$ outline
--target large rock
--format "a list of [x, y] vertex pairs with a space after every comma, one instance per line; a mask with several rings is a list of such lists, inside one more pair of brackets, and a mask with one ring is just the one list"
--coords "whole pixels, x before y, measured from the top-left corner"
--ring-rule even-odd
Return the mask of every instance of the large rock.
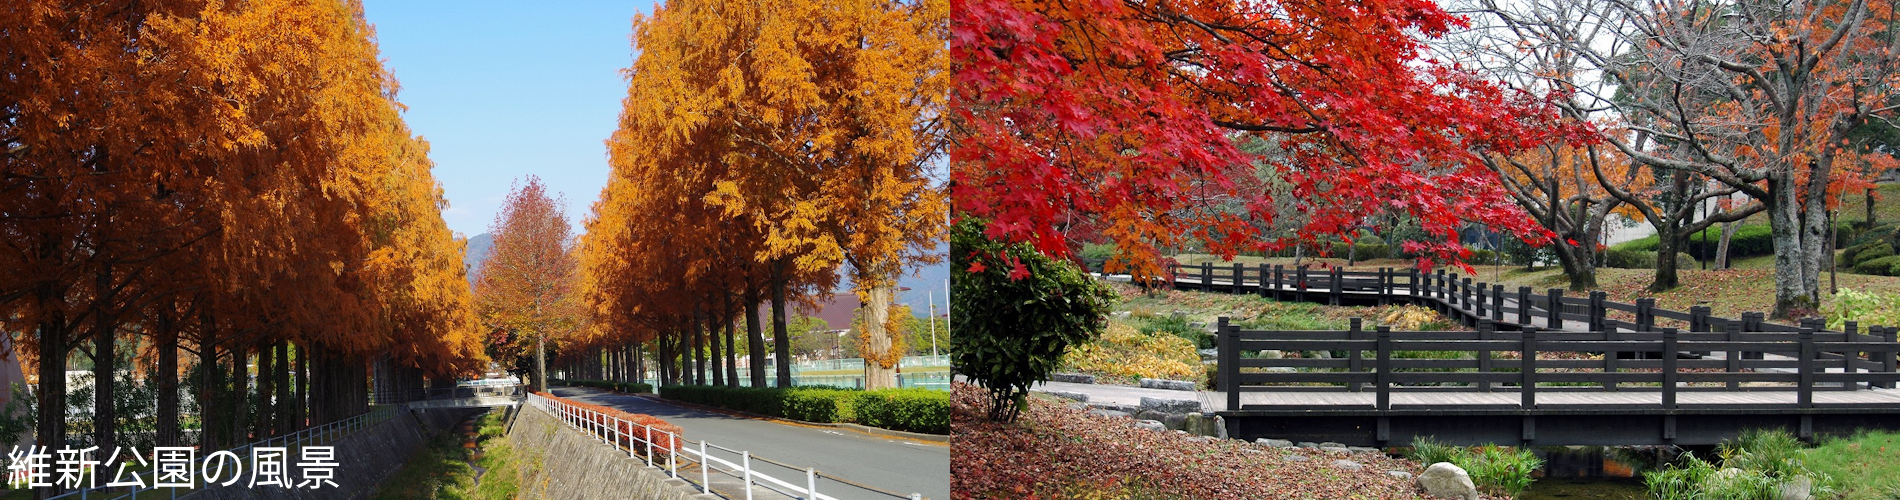
[[1181, 430], [1185, 430], [1186, 424], [1186, 414], [1181, 414], [1172, 413], [1165, 414], [1159, 419], [1168, 429]]
[[1192, 435], [1201, 436], [1212, 436], [1214, 432], [1212, 420], [1198, 413], [1186, 415], [1183, 424], [1183, 430]]
[[1085, 403], [1089, 400], [1089, 395], [1085, 393], [1069, 391], [1046, 391], [1046, 394], [1074, 401]]
[[1140, 397], [1140, 408], [1159, 412], [1181, 414], [1192, 413], [1198, 413], [1202, 410], [1200, 401], [1191, 399], [1176, 399]]
[[1230, 437], [1227, 431], [1223, 416], [1215, 415], [1212, 419], [1216, 432], [1213, 436], [1220, 439], [1229, 439]]
[[1293, 446], [1293, 442], [1289, 440], [1262, 438], [1258, 438], [1254, 442], [1259, 445], [1277, 448], [1289, 448]]
[[1414, 478], [1410, 472], [1401, 470], [1387, 470], [1385, 474], [1396, 479], [1407, 480]]
[[1159, 389], [1183, 391], [1195, 391], [1196, 387], [1194, 382], [1189, 381], [1147, 378], [1140, 379], [1140, 387], [1150, 389]]
[[1096, 408], [1089, 411], [1089, 413], [1103, 417], [1116, 418], [1128, 418], [1131, 416], [1129, 413], [1113, 410]]
[[1477, 491], [1467, 472], [1457, 466], [1447, 462], [1439, 462], [1431, 465], [1415, 479], [1418, 486], [1431, 496], [1450, 499], [1475, 500], [1479, 498]]
[[1258, 357], [1262, 359], [1283, 359], [1283, 353], [1279, 350], [1260, 350], [1258, 353]]
[[1137, 420], [1134, 424], [1134, 428], [1149, 430], [1151, 431], [1164, 432], [1168, 430], [1162, 423], [1152, 420]]
[[1782, 500], [1812, 500], [1813, 480], [1807, 476], [1798, 476], [1779, 485], [1779, 498]]
[[1365, 468], [1362, 464], [1349, 460], [1343, 459], [1333, 460], [1332, 465], [1336, 468], [1355, 471]]
[[1074, 373], [1053, 373], [1050, 380], [1056, 382], [1091, 384], [1097, 383], [1093, 375]]

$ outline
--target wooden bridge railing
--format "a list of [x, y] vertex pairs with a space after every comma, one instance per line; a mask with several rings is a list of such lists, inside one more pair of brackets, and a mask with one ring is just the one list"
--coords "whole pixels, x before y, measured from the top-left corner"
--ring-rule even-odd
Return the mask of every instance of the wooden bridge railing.
[[[1198, 266], [1169, 265], [1170, 282], [1177, 288], [1240, 294], [1251, 293], [1282, 300], [1309, 300], [1309, 294], [1322, 296], [1330, 305], [1338, 305], [1347, 297], [1376, 300], [1379, 305], [1406, 302], [1431, 306], [1473, 328], [1481, 320], [1489, 319], [1503, 329], [1537, 326], [1549, 330], [1563, 329], [1566, 321], [1583, 322], [1587, 331], [1626, 330], [1657, 333], [1659, 320], [1679, 321], [1688, 332], [1712, 332], [1731, 322], [1738, 322], [1742, 331], [1770, 333], [1797, 333], [1803, 328], [1826, 332], [1824, 324], [1814, 319], [1794, 326], [1767, 322], [1763, 313], [1749, 312], [1738, 318], [1715, 316], [1707, 306], [1694, 306], [1685, 312], [1656, 307], [1654, 299], [1642, 298], [1633, 303], [1611, 302], [1604, 291], [1594, 291], [1583, 297], [1567, 297], [1563, 289], [1551, 288], [1540, 294], [1525, 286], [1507, 291], [1504, 285], [1489, 284], [1442, 270], [1424, 274], [1415, 269], [1380, 268], [1375, 271], [1345, 271], [1337, 267], [1318, 269], [1261, 264], [1249, 266], [1238, 263], [1220, 266], [1204, 263]], [[1848, 321], [1845, 332], [1854, 333], [1857, 325]], [[1628, 313], [1629, 319], [1622, 319], [1611, 312]]]
[[[1226, 393], [1228, 409], [1240, 409], [1244, 392], [1333, 391], [1376, 392], [1374, 408], [1389, 411], [1392, 391], [1518, 391], [1523, 409], [1536, 408], [1537, 394], [1555, 391], [1658, 391], [1662, 409], [1677, 409], [1677, 392], [1776, 390], [1797, 392], [1796, 408], [1811, 408], [1816, 390], [1856, 390], [1861, 386], [1894, 388], [1900, 377], [1896, 364], [1896, 328], [1874, 327], [1866, 334], [1799, 329], [1793, 336], [1779, 331], [1748, 331], [1738, 322], [1727, 322], [1719, 332], [1684, 332], [1668, 327], [1655, 332], [1596, 331], [1592, 332], [1545, 331], [1528, 325], [1520, 332], [1497, 332], [1489, 320], [1480, 321], [1478, 331], [1394, 332], [1382, 326], [1367, 332], [1356, 318], [1348, 331], [1243, 331], [1223, 317], [1218, 322], [1220, 389]], [[1341, 358], [1251, 358], [1240, 354], [1261, 351], [1347, 351]], [[1629, 360], [1618, 353], [1724, 352], [1723, 359], [1682, 359], [1678, 355]], [[1603, 353], [1595, 359], [1536, 359], [1539, 352]], [[1743, 353], [1793, 353], [1788, 358], [1746, 358]], [[1417, 356], [1421, 353], [1459, 353], [1454, 356]], [[1749, 405], [1723, 406], [1732, 409], [1749, 409]], [[1746, 385], [1755, 383], [1777, 384], [1771, 387]]]

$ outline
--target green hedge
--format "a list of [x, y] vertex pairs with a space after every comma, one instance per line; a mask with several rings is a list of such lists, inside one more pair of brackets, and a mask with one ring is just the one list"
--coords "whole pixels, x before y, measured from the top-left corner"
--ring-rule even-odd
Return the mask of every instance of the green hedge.
[[[1773, 243], [1771, 229], [1767, 224], [1746, 224], [1737, 229], [1730, 242], [1729, 255], [1731, 259], [1773, 254]], [[1691, 233], [1682, 247], [1681, 252], [1690, 256], [1691, 260], [1702, 259], [1712, 260], [1720, 242], [1721, 231], [1719, 225], [1713, 225], [1708, 230]], [[1647, 237], [1613, 245], [1609, 250], [1628, 250], [1654, 252], [1659, 244], [1658, 236], [1652, 235]], [[1706, 244], [1704, 239], [1706, 233]]]
[[1883, 241], [1875, 241], [1851, 248], [1843, 255], [1842, 263], [1851, 267], [1860, 263], [1894, 255], [1895, 251], [1893, 246]]
[[1890, 255], [1876, 258], [1865, 259], [1853, 266], [1853, 272], [1860, 274], [1887, 276], [1895, 276], [1900, 275], [1900, 255]]
[[824, 387], [797, 387], [788, 389], [683, 385], [662, 387], [661, 395], [669, 399], [803, 421], [824, 423], [853, 422], [869, 426], [905, 431], [948, 434], [949, 392], [922, 389], [888, 389], [873, 391]]
[[599, 380], [579, 380], [549, 379], [550, 384], [583, 387], [590, 387], [628, 393], [649, 393], [654, 392], [651, 384], [635, 382], [622, 382]]
[[[1635, 250], [1613, 247], [1605, 250], [1603, 267], [1610, 268], [1637, 269], [1655, 269], [1658, 256], [1655, 251]], [[1689, 255], [1678, 253], [1676, 262], [1678, 269], [1688, 269], [1696, 266], [1696, 261]]]
[[948, 392], [914, 388], [904, 389], [889, 389], [858, 393], [855, 404], [858, 422], [865, 425], [902, 431], [941, 434], [949, 434], [950, 396]]

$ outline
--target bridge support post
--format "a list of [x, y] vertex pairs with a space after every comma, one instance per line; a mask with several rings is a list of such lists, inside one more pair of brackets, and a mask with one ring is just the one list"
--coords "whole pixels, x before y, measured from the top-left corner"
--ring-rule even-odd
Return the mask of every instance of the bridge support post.
[[[1460, 309], [1465, 312], [1469, 312], [1473, 309], [1472, 290], [1472, 279], [1468, 277], [1463, 277], [1459, 282], [1459, 287]], [[1461, 316], [1461, 324], [1470, 324], [1463, 314]]]
[[1799, 409], [1809, 409], [1813, 407], [1813, 386], [1814, 380], [1816, 347], [1814, 343], [1814, 328], [1804, 327], [1799, 330], [1798, 337], [1800, 345], [1799, 358], [1797, 365], [1798, 375], [1797, 400]]
[[1517, 300], [1518, 310], [1517, 323], [1521, 328], [1525, 326], [1530, 326], [1532, 321], [1530, 311], [1532, 306], [1531, 301], [1531, 288], [1527, 286], [1522, 286], [1518, 288]]
[[1330, 277], [1331, 283], [1329, 293], [1329, 305], [1336, 306], [1341, 305], [1343, 283], [1341, 267], [1336, 266], [1332, 266], [1330, 270]]
[[1434, 298], [1442, 299], [1446, 299], [1445, 290], [1445, 270], [1441, 268], [1436, 270], [1435, 277], [1436, 275], [1435, 285], [1432, 289]]
[[1375, 382], [1377, 387], [1376, 401], [1375, 408], [1382, 412], [1391, 410], [1390, 399], [1392, 376], [1391, 356], [1392, 352], [1390, 327], [1382, 325], [1377, 327], [1377, 370]]
[[[1618, 364], [1621, 351], [1607, 350], [1603, 354], [1603, 360], [1604, 364], [1603, 371], [1607, 374], [1612, 374], [1618, 372]], [[1618, 342], [1622, 340], [1620, 332], [1613, 328], [1608, 329], [1598, 330], [1601, 333], [1603, 340], [1610, 342]], [[1604, 381], [1603, 385], [1607, 391], [1616, 391], [1618, 388], [1618, 382], [1613, 379]]]
[[1492, 321], [1497, 322], [1503, 321], [1504, 289], [1504, 285], [1492, 285]]
[[1678, 339], [1678, 332], [1676, 328], [1667, 328], [1662, 331], [1663, 344], [1662, 355], [1662, 405], [1665, 410], [1675, 410], [1677, 406], [1678, 357], [1677, 353]]
[[[1858, 367], [1860, 359], [1860, 351], [1847, 351], [1840, 353], [1843, 360], [1843, 373], [1850, 375], [1849, 379], [1842, 382], [1845, 389], [1850, 391], [1859, 390], [1859, 383], [1851, 378], [1851, 375], [1859, 372]], [[1842, 330], [1844, 334], [1843, 342], [1858, 342], [1858, 326], [1856, 321], [1845, 321]]]
[[[1274, 290], [1268, 287], [1268, 279], [1270, 275], [1269, 268], [1265, 263], [1259, 264], [1260, 284], [1257, 291], [1260, 296], [1265, 297], [1272, 297], [1277, 299], [1277, 295], [1273, 295]], [[1276, 288], [1278, 284], [1277, 274], [1272, 283]]]
[[1594, 332], [1606, 332], [1612, 329], [1606, 327], [1605, 308], [1605, 301], [1607, 293], [1599, 290], [1597, 291], [1592, 291], [1588, 294], [1590, 323], [1588, 329]]
[[1303, 302], [1306, 300], [1307, 280], [1307, 265], [1301, 265], [1296, 268], [1297, 301]]
[[1563, 304], [1562, 300], [1564, 292], [1562, 289], [1554, 288], [1548, 289], [1547, 312], [1547, 327], [1552, 330], [1561, 330], [1563, 325], [1562, 318]]
[[[1898, 353], [1891, 351], [1880, 354], [1884, 366], [1883, 371], [1890, 373], [1898, 371], [1896, 362]], [[1899, 329], [1890, 326], [1883, 329], [1883, 336], [1885, 344], [1896, 344], [1896, 333]], [[1891, 379], [1884, 382], [1882, 387], [1889, 389], [1895, 389], [1896, 383]]]
[[1273, 265], [1273, 298], [1276, 300], [1283, 300], [1284, 295], [1283, 290], [1284, 265]]
[[1213, 291], [1211, 277], [1211, 262], [1202, 262], [1200, 267], [1200, 282], [1196, 290], [1204, 292], [1209, 292]]
[[1418, 303], [1418, 298], [1422, 296], [1420, 282], [1420, 274], [1418, 269], [1415, 267], [1408, 270], [1408, 293], [1413, 299], [1414, 304]]
[[[1493, 361], [1491, 351], [1487, 349], [1476, 351], [1476, 355], [1480, 377], [1486, 377], [1493, 372]], [[1495, 338], [1495, 324], [1491, 321], [1480, 320], [1477, 329], [1477, 333], [1479, 341], [1487, 341]], [[1492, 382], [1487, 378], [1481, 378], [1477, 385], [1481, 392], [1492, 392]]]
[[[1638, 298], [1635, 302], [1636, 314], [1636, 332], [1645, 333], [1655, 332], [1655, 317], [1654, 313], [1655, 303], [1654, 298]], [[1676, 356], [1676, 352], [1665, 350], [1657, 355], [1667, 358]], [[1643, 353], [1640, 357], [1644, 359], [1649, 359], [1649, 353]]]
[[[1742, 356], [1741, 351], [1731, 348], [1725, 354], [1726, 362], [1725, 372], [1732, 374], [1741, 372]], [[1739, 321], [1728, 321], [1723, 325], [1726, 333], [1726, 342], [1740, 342], [1742, 325]], [[1727, 390], [1734, 391], [1739, 389], [1739, 382], [1732, 379], [1727, 384]]]
[[1217, 334], [1219, 366], [1217, 368], [1220, 374], [1218, 388], [1226, 393], [1227, 411], [1237, 411], [1241, 409], [1239, 398], [1240, 394], [1239, 365], [1238, 327], [1231, 325], [1228, 317], [1222, 316], [1217, 319]]
[[1473, 319], [1469, 324], [1475, 327], [1477, 321], [1486, 317], [1486, 293], [1490, 288], [1489, 284], [1482, 282], [1478, 282], [1473, 290], [1475, 296], [1474, 305], [1474, 314]]
[[[1363, 352], [1356, 347], [1348, 350], [1348, 373], [1364, 373], [1364, 367]], [[1349, 320], [1349, 329], [1346, 334], [1349, 341], [1359, 341], [1364, 337], [1362, 329], [1362, 318], [1354, 317]], [[1347, 388], [1348, 392], [1362, 392], [1363, 384], [1357, 381], [1348, 383]]]
[[[1743, 331], [1753, 333], [1763, 331], [1762, 325], [1765, 319], [1765, 314], [1757, 312], [1745, 312], [1742, 316], [1742, 327]], [[1758, 360], [1763, 358], [1764, 353], [1760, 352], [1744, 352], [1742, 355], [1744, 359], [1753, 359]]]
[[1536, 356], [1537, 352], [1536, 337], [1538, 329], [1534, 326], [1526, 326], [1522, 332], [1521, 339], [1520, 388], [1522, 409], [1527, 410], [1535, 409], [1536, 375]]
[[[1714, 331], [1710, 317], [1710, 308], [1706, 306], [1692, 306], [1690, 309], [1690, 332], [1709, 332]], [[1699, 356], [1707, 356], [1709, 351], [1699, 351], [1694, 353]]]
[[1392, 294], [1392, 272], [1391, 268], [1382, 267], [1378, 269], [1378, 291], [1378, 305], [1385, 306], [1390, 304], [1389, 296]]
[[1232, 293], [1236, 295], [1241, 295], [1245, 293], [1245, 276], [1244, 265], [1236, 261], [1233, 265]]

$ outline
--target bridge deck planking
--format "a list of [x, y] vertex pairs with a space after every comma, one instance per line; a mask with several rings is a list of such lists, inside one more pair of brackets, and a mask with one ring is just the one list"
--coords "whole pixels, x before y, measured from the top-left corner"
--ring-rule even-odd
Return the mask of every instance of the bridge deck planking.
[[[1242, 392], [1242, 411], [1257, 410], [1373, 408], [1376, 396], [1373, 392]], [[1520, 393], [1513, 391], [1491, 392], [1395, 392], [1390, 395], [1393, 410], [1470, 408], [1521, 409]], [[1661, 393], [1657, 391], [1581, 392], [1539, 391], [1536, 403], [1538, 408], [1641, 407], [1661, 408]], [[1710, 407], [1764, 405], [1787, 406], [1798, 402], [1795, 391], [1680, 392], [1677, 396], [1678, 407]], [[1814, 406], [1871, 407], [1900, 405], [1900, 391], [1864, 390], [1860, 391], [1827, 391], [1814, 393]]]

